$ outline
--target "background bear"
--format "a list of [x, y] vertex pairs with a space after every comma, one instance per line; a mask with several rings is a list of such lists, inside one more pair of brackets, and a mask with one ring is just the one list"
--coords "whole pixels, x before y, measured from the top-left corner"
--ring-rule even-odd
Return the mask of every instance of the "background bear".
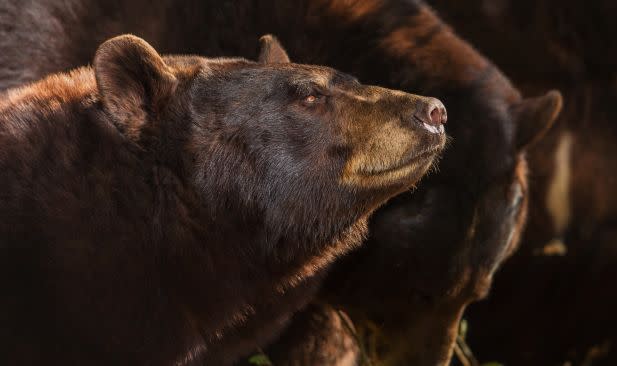
[[[208, 59], [191, 56], [160, 56], [149, 44], [134, 36], [119, 36], [100, 45], [91, 68], [81, 68], [66, 74], [57, 74], [20, 89], [10, 89], [0, 104], [0, 192], [0, 236], [3, 300], [0, 363], [10, 365], [53, 364], [117, 365], [225, 364], [267, 339], [265, 325], [258, 336], [244, 333], [247, 348], [225, 346], [227, 333], [261, 318], [271, 328], [283, 323], [291, 310], [310, 297], [310, 283], [302, 293], [294, 290], [328, 265], [337, 256], [358, 245], [365, 234], [369, 214], [391, 196], [410, 187], [428, 170], [445, 144], [445, 109], [438, 100], [360, 84], [352, 77], [329, 68], [292, 64], [274, 38], [266, 37], [260, 64], [242, 59]], [[268, 312], [259, 312], [268, 304]]]
[[488, 300], [472, 307], [467, 315], [471, 329], [468, 342], [477, 354], [510, 365], [617, 365], [617, 333], [613, 330], [617, 320], [617, 297], [612, 295], [617, 271], [617, 177], [609, 172], [617, 171], [617, 67], [617, 25], [614, 15], [617, 11], [617, 3], [609, 0], [598, 0], [588, 3], [572, 0], [507, 0], [498, 2], [433, 0], [437, 9], [458, 31], [492, 59], [525, 91], [533, 92], [550, 86], [559, 88], [564, 97], [564, 109], [554, 126], [541, 143], [529, 150], [527, 156], [532, 173], [530, 216], [520, 249], [496, 276], [496, 290]]

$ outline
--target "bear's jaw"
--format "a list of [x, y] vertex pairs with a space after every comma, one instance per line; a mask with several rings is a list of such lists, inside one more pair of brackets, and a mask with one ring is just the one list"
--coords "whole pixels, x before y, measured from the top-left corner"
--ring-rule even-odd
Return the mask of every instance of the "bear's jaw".
[[442, 149], [438, 146], [429, 148], [413, 154], [402, 161], [389, 166], [366, 166], [360, 167], [356, 173], [361, 176], [369, 178], [382, 176], [386, 178], [390, 177], [394, 180], [410, 175], [416, 169], [422, 170], [422, 166], [431, 164], [435, 159], [437, 155], [441, 153]]
[[400, 159], [399, 161], [373, 164], [369, 162], [363, 162], [348, 164], [341, 178], [341, 184], [349, 186], [368, 188], [388, 187], [394, 185], [403, 185], [409, 187], [416, 183], [438, 160], [439, 155], [442, 153], [445, 143], [445, 138], [443, 138], [438, 145], [427, 148], [418, 152], [413, 153], [405, 159]]

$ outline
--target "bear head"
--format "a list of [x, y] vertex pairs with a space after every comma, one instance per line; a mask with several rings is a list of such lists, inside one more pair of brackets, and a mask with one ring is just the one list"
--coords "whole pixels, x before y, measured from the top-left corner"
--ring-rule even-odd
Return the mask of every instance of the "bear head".
[[259, 63], [238, 58], [210, 59], [194, 56], [160, 56], [146, 41], [124, 34], [100, 45], [94, 60], [94, 70], [103, 109], [123, 134], [184, 182], [191, 182], [186, 189], [194, 192], [195, 206], [211, 239], [225, 242], [231, 252], [247, 254], [283, 270], [289, 262], [309, 262], [310, 273], [359, 243], [365, 234], [367, 216], [390, 197], [413, 186], [433, 165], [446, 142], [443, 125], [447, 118], [445, 109], [439, 100], [373, 86], [362, 85], [354, 78], [330, 68], [290, 63], [285, 51], [271, 35], [263, 37]]

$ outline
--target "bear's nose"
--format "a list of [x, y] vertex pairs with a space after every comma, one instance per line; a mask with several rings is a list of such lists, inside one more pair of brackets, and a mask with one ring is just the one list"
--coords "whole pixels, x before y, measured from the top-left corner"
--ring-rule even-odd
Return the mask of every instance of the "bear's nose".
[[445, 124], [447, 120], [447, 113], [445, 107], [441, 101], [435, 98], [427, 98], [418, 105], [418, 110], [415, 114], [416, 118], [421, 121], [424, 127], [431, 132], [436, 133], [443, 133], [444, 131], [443, 124]]
[[440, 100], [435, 98], [423, 98], [423, 100], [417, 104], [417, 110], [414, 115], [419, 122], [421, 122], [423, 127], [432, 133], [444, 133], [444, 129], [443, 126], [448, 119], [448, 115], [446, 111], [446, 108]]
[[447, 120], [447, 114], [445, 108], [442, 103], [438, 100], [436, 100], [436, 104], [432, 105], [429, 113], [431, 123], [437, 125], [442, 124], [446, 124]]
[[442, 102], [435, 98], [426, 98], [427, 100], [423, 102], [417, 115], [423, 122], [433, 125], [438, 126], [446, 123], [447, 119], [447, 115], [446, 110]]

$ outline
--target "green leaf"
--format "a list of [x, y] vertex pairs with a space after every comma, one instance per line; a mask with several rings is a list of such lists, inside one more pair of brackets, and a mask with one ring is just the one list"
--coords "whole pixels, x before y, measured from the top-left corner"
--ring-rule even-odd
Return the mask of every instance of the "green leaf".
[[272, 363], [268, 357], [264, 354], [258, 354], [251, 356], [248, 360], [249, 363], [253, 365], [262, 366], [273, 366]]
[[498, 362], [487, 362], [489, 363], [485, 363], [480, 366], [504, 366], [504, 365]]
[[[468, 323], [465, 318], [460, 321], [459, 330], [459, 337], [464, 340], [465, 340], [468, 330]], [[495, 365], [488, 365], [491, 366], [497, 366]], [[486, 365], [481, 365], [484, 366]]]

